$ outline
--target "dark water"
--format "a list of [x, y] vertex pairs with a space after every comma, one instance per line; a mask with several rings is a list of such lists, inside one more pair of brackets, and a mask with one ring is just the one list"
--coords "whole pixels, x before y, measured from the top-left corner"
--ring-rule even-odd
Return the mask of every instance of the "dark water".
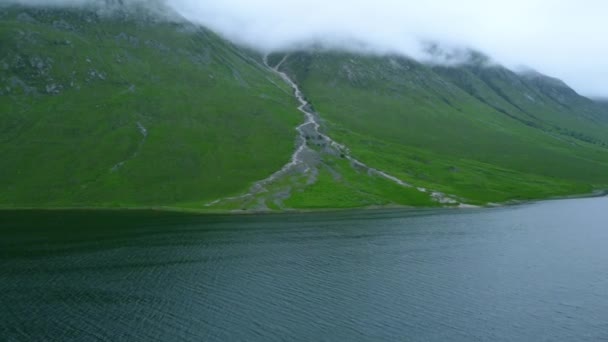
[[279, 216], [210, 217], [138, 212], [0, 212], [0, 341], [404, 341], [608, 341], [608, 198], [548, 202], [502, 209], [455, 211], [368, 211]]

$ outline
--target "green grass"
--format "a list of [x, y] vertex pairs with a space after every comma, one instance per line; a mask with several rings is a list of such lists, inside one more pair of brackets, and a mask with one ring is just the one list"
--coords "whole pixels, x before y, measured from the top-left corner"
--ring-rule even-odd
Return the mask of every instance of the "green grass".
[[317, 183], [296, 191], [286, 203], [289, 207], [313, 209], [330, 208], [350, 208], [374, 206], [402, 205], [409, 206], [437, 206], [438, 204], [430, 199], [429, 195], [412, 188], [406, 188], [386, 179], [375, 176], [370, 176], [366, 173], [357, 170], [351, 166], [349, 161], [339, 158], [327, 158], [325, 164], [320, 168]]
[[[374, 167], [384, 170], [409, 182], [459, 196], [471, 203], [501, 202], [519, 199], [533, 199], [587, 192], [608, 180], [608, 153], [601, 140], [608, 132], [608, 111], [566, 89], [563, 101], [572, 107], [556, 102], [521, 76], [504, 70], [480, 69], [475, 72], [489, 74], [479, 79], [464, 66], [453, 69], [463, 70], [477, 89], [472, 91], [441, 72], [407, 59], [357, 56], [339, 53], [293, 54], [285, 65], [301, 85], [305, 93], [326, 123], [328, 133], [338, 141], [350, 147], [354, 156]], [[569, 135], [567, 131], [580, 131], [582, 135], [597, 138], [596, 144]], [[538, 117], [536, 126], [524, 123], [522, 119], [526, 111]], [[538, 101], [526, 107], [517, 101], [529, 94], [533, 94]], [[496, 78], [489, 87], [491, 76]]]
[[[261, 57], [230, 44], [210, 31], [185, 24], [153, 21], [143, 16], [98, 16], [94, 11], [0, 7], [0, 207], [165, 207], [215, 211], [250, 210], [263, 205], [271, 210], [343, 208], [398, 205], [411, 206], [438, 206], [429, 195], [356, 170], [344, 159], [323, 155], [317, 181], [309, 185], [305, 176], [288, 176], [268, 186], [268, 191], [243, 201], [228, 201], [209, 208], [204, 205], [216, 199], [244, 195], [252, 184], [271, 175], [289, 160], [302, 116], [289, 86], [261, 64]], [[585, 99], [560, 83], [544, 77], [518, 75], [499, 67], [484, 68], [474, 65], [451, 67], [429, 67], [404, 58], [359, 56], [345, 53], [294, 53], [285, 65], [324, 120], [325, 133], [350, 148], [353, 157], [419, 187], [444, 192], [471, 204], [536, 199], [585, 193], [608, 185], [608, 107]], [[276, 195], [287, 191], [292, 196], [277, 201]], [[139, 125], [148, 130], [145, 140]], [[23, 20], [25, 13], [35, 20]]]
[[[211, 200], [246, 189], [250, 184], [269, 175], [290, 159], [296, 133], [294, 128], [301, 120], [301, 114], [295, 110], [295, 102], [287, 86], [254, 59], [208, 31], [200, 29], [187, 31], [178, 25], [103, 18], [97, 18], [93, 24], [87, 24], [80, 13], [67, 11], [27, 11], [39, 22], [25, 23], [15, 19], [21, 9], [9, 10], [9, 19], [0, 21], [0, 63], [9, 66], [0, 70], [0, 84], [13, 88], [0, 98], [0, 111], [4, 114], [0, 123], [0, 204], [4, 206], [104, 206], [171, 205], [182, 202]], [[36, 90], [36, 94], [25, 94], [20, 87], [10, 85], [15, 76]], [[78, 28], [72, 31], [55, 29], [50, 23], [61, 18]], [[63, 88], [59, 94], [45, 94], [47, 84], [60, 84]], [[148, 136], [140, 148], [142, 137], [137, 125], [138, 121], [148, 130]], [[39, 58], [49, 66], [41, 72], [31, 64]], [[126, 161], [118, 171], [111, 173], [111, 168], [121, 161]], [[91, 72], [101, 73], [103, 78], [90, 76]], [[132, 43], [122, 37], [132, 37], [138, 43]]]

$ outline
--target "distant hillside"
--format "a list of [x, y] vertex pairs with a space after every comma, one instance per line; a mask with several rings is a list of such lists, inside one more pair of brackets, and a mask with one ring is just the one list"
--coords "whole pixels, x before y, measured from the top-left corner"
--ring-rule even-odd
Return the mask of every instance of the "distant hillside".
[[[124, 6], [120, 0], [99, 7], [82, 9], [0, 7], [0, 201], [0, 207], [146, 207], [159, 206], [213, 210], [269, 210], [339, 208], [397, 205], [426, 206], [477, 204], [585, 193], [608, 186], [608, 105], [582, 97], [561, 81], [534, 72], [516, 73], [499, 66], [490, 66], [480, 57], [458, 66], [428, 66], [401, 56], [374, 57], [348, 53], [312, 51], [270, 55], [268, 59], [233, 45], [209, 31], [186, 23], [157, 4], [152, 10]], [[290, 81], [303, 93], [295, 97]]]

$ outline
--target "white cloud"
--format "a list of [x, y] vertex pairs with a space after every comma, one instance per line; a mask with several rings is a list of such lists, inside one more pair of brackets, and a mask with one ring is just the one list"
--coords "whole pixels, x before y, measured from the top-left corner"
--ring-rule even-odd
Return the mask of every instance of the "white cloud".
[[[561, 78], [583, 94], [608, 96], [608, 46], [605, 42], [608, 36], [608, 25], [605, 18], [608, 11], [608, 0], [515, 0], [505, 1], [483, 0], [236, 0], [165, 0], [177, 11], [189, 19], [207, 26], [234, 41], [268, 51], [293, 47], [319, 40], [339, 46], [351, 46], [352, 41], [358, 41], [377, 52], [399, 52], [418, 58], [424, 58], [419, 41], [435, 41], [450, 46], [463, 46], [478, 49], [490, 55], [497, 61], [511, 67], [526, 65], [547, 74]], [[19, 0], [28, 3], [89, 3], [101, 0]]]
[[343, 42], [349, 39], [360, 40], [381, 52], [396, 51], [422, 58], [419, 40], [436, 41], [453, 46], [465, 46], [478, 49], [490, 55], [499, 62], [511, 67], [526, 65], [543, 72], [563, 79], [577, 90], [588, 95], [608, 95], [608, 24], [606, 20], [608, 0], [512, 0], [508, 1], [474, 0], [290, 0], [170, 0], [171, 5], [186, 17], [208, 26], [233, 40], [267, 50], [285, 48], [319, 39]]

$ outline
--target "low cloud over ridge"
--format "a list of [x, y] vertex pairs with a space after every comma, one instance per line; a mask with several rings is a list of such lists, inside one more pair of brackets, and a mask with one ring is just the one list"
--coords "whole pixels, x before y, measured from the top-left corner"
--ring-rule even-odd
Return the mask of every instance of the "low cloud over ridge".
[[[425, 59], [424, 42], [437, 42], [448, 47], [469, 47], [483, 51], [499, 62], [513, 68], [522, 64], [564, 80], [582, 94], [593, 96], [608, 96], [608, 46], [605, 42], [608, 35], [608, 25], [604, 22], [608, 10], [608, 2], [601, 0], [515, 0], [507, 1], [463, 0], [459, 1], [441, 0], [416, 1], [406, 0], [164, 0], [170, 7], [191, 21], [207, 26], [233, 41], [266, 51], [294, 48], [320, 42], [330, 46], [371, 51], [379, 53], [398, 52], [420, 59]], [[17, 2], [28, 4], [71, 4], [102, 3], [106, 0], [21, 0]], [[124, 0], [141, 2], [145, 0]]]

